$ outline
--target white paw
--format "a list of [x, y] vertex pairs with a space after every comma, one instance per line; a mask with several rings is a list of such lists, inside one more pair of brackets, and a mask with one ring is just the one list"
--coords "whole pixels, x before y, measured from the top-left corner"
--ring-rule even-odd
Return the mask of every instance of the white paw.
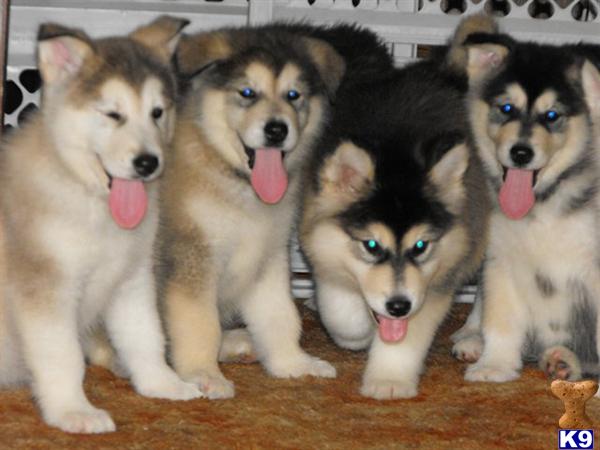
[[182, 380], [173, 372], [169, 370], [163, 374], [157, 375], [150, 374], [143, 380], [135, 383], [136, 390], [139, 394], [147, 397], [174, 400], [189, 400], [204, 397], [204, 395], [194, 383], [189, 383]]
[[188, 381], [197, 385], [198, 385], [207, 398], [212, 399], [221, 399], [232, 398], [235, 394], [235, 390], [233, 382], [229, 381], [220, 374], [216, 375], [203, 372], [201, 373], [197, 373], [189, 377], [185, 377]]
[[116, 430], [116, 426], [110, 416], [106, 411], [89, 406], [79, 410], [63, 411], [46, 414], [45, 420], [49, 425], [57, 427], [66, 432], [71, 433], [85, 433], [87, 434], [112, 432]]
[[514, 369], [503, 367], [492, 366], [480, 364], [472, 364], [467, 369], [465, 375], [465, 380], [477, 382], [477, 381], [490, 382], [505, 382], [514, 380], [519, 377], [519, 372]]
[[329, 363], [316, 357], [314, 357], [305, 353], [301, 353], [295, 357], [265, 364], [267, 371], [273, 376], [279, 378], [295, 378], [307, 375], [318, 377], [332, 378], [336, 378], [336, 369]]
[[410, 398], [414, 397], [418, 394], [417, 383], [401, 380], [374, 379], [369, 378], [364, 380], [362, 387], [361, 385], [360, 393], [364, 396], [380, 400], [385, 400], [401, 398]]
[[235, 329], [233, 330], [228, 330], [223, 332], [223, 336], [218, 358], [219, 362], [238, 362], [249, 363], [257, 361], [257, 357], [251, 337], [249, 333], [246, 329]]
[[472, 363], [476, 362], [481, 356], [483, 349], [483, 340], [480, 334], [476, 333], [477, 334], [472, 334], [456, 341], [452, 349], [452, 353], [455, 358], [461, 361]]

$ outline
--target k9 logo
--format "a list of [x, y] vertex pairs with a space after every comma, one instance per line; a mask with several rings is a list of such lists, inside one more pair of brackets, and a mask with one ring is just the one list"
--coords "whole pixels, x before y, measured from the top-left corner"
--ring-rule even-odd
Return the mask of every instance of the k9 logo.
[[558, 446], [559, 450], [566, 449], [594, 449], [594, 434], [593, 430], [575, 430], [561, 429], [558, 434], [559, 438], [559, 444]]

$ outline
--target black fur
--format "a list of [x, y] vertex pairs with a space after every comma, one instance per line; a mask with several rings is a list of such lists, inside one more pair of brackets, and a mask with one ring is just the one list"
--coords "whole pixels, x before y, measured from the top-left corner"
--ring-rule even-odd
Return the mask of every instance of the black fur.
[[373, 221], [382, 222], [395, 232], [399, 241], [409, 228], [419, 223], [428, 223], [440, 230], [440, 234], [452, 224], [453, 216], [437, 198], [427, 179], [428, 172], [450, 148], [466, 139], [467, 132], [466, 115], [463, 99], [466, 85], [463, 78], [451, 72], [441, 71], [436, 61], [422, 61], [401, 69], [391, 70], [367, 81], [348, 80], [339, 88], [332, 125], [318, 146], [310, 170], [313, 186], [318, 190], [318, 169], [328, 154], [334, 151], [342, 141], [348, 140], [367, 151], [375, 162], [375, 187], [367, 196], [355, 202], [338, 217], [344, 228], [362, 227]]

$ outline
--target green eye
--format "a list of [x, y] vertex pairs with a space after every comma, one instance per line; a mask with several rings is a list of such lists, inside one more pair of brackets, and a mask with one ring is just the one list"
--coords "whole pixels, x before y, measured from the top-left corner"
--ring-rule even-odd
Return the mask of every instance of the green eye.
[[374, 263], [376, 264], [380, 263], [384, 261], [388, 258], [389, 254], [387, 250], [375, 239], [370, 239], [362, 241], [363, 248], [375, 259]]
[[378, 252], [381, 248], [381, 247], [377, 241], [373, 239], [371, 239], [363, 241], [363, 245], [368, 252], [372, 254], [374, 254]]
[[424, 240], [418, 240], [414, 245], [412, 249], [412, 256], [416, 257], [424, 253], [427, 249], [429, 245], [429, 242]]

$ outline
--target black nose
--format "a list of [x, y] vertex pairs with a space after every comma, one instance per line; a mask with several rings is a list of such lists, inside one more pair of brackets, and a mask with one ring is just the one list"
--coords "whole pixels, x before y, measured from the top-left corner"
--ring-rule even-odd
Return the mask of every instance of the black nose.
[[510, 156], [514, 163], [518, 166], [524, 166], [528, 164], [532, 160], [534, 156], [534, 152], [529, 146], [517, 144], [511, 148], [510, 152]]
[[394, 317], [402, 317], [409, 313], [411, 306], [411, 302], [406, 297], [402, 296], [392, 297], [392, 298], [386, 302], [386, 309], [389, 314]]
[[136, 172], [141, 176], [146, 177], [150, 175], [155, 172], [159, 165], [159, 161], [157, 157], [153, 155], [147, 153], [143, 153], [138, 156], [133, 160], [133, 164]]
[[283, 122], [279, 121], [270, 121], [265, 125], [264, 130], [265, 136], [269, 145], [279, 145], [284, 141], [288, 134], [288, 129], [287, 125]]

